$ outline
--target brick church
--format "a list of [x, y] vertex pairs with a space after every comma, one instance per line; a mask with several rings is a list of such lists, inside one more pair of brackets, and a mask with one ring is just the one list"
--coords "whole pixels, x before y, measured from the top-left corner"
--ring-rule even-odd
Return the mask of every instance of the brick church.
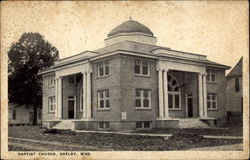
[[230, 67], [210, 61], [206, 56], [197, 54], [174, 50], [169, 48], [156, 45], [157, 39], [149, 28], [142, 24], [134, 20], [130, 19], [116, 27], [110, 32], [105, 40], [105, 47], [92, 51], [87, 51], [56, 61], [53, 66], [40, 72], [43, 78], [43, 126], [50, 128], [80, 130], [127, 130], [182, 127], [187, 123], [199, 126], [209, 126], [216, 125], [216, 121], [226, 115], [225, 89], [226, 85], [225, 70], [230, 68]]

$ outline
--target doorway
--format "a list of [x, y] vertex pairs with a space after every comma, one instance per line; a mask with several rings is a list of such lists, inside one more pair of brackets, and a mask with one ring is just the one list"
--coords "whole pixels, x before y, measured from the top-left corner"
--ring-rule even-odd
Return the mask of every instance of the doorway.
[[68, 119], [74, 119], [75, 117], [75, 104], [76, 106], [75, 100], [76, 102], [75, 96], [69, 96], [68, 99]]
[[190, 118], [193, 117], [193, 99], [192, 94], [187, 94], [186, 97], [186, 107], [187, 105], [186, 110], [186, 116]]

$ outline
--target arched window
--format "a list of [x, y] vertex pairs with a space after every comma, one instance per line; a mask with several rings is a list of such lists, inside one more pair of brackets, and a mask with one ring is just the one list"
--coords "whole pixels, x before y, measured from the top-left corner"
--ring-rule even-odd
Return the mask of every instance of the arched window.
[[169, 109], [180, 109], [181, 107], [181, 92], [180, 85], [176, 78], [173, 75], [169, 74], [168, 75], [168, 97]]

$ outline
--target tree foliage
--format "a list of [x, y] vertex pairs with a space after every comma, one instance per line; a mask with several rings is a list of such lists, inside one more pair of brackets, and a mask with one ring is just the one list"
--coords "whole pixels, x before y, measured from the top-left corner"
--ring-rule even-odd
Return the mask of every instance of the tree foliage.
[[8, 81], [8, 94], [9, 102], [16, 103], [16, 104], [29, 106], [30, 105], [38, 107], [41, 106], [42, 98], [42, 79], [38, 72], [43, 69], [48, 68], [55, 63], [53, 62], [58, 59], [59, 52], [55, 47], [51, 45], [48, 41], [44, 40], [43, 36], [38, 33], [24, 33], [18, 41], [18, 42], [12, 44], [8, 53], [9, 60], [8, 63], [8, 74], [9, 72]]

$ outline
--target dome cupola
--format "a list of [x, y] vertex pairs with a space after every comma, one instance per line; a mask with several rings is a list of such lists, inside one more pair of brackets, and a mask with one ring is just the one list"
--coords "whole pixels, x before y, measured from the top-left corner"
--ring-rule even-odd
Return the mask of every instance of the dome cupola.
[[153, 36], [153, 33], [149, 28], [142, 24], [134, 20], [133, 21], [131, 17], [130, 18], [128, 21], [124, 22], [113, 29], [108, 35], [108, 37], [105, 41], [106, 46], [121, 42], [122, 41], [129, 40], [127, 41], [132, 41], [149, 44], [154, 45], [156, 44], [156, 37]]

